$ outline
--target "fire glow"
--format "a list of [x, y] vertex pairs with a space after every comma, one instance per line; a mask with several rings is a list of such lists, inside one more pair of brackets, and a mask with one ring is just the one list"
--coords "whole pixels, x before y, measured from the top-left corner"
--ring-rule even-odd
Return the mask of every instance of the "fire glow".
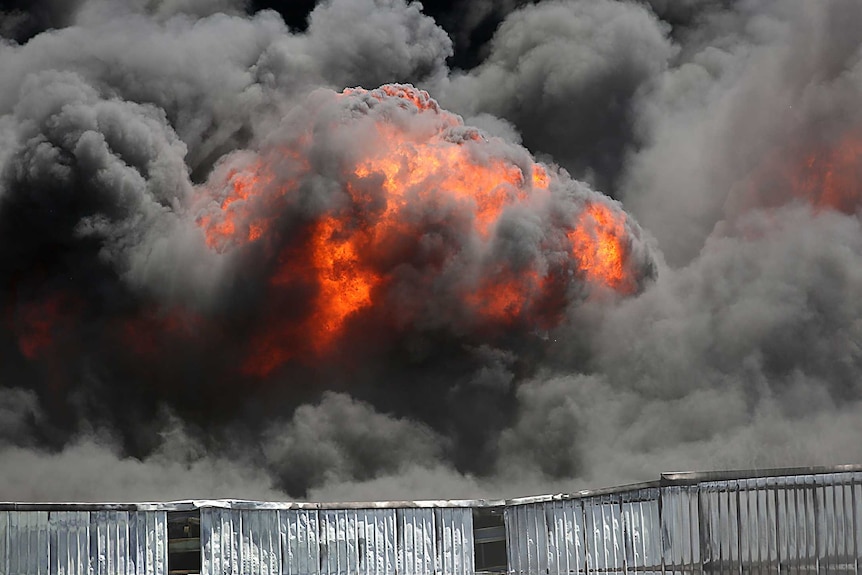
[[[237, 265], [233, 284], [244, 282], [256, 295], [227, 316], [179, 309], [143, 313], [119, 320], [128, 350], [137, 356], [158, 354], [162, 340], [205, 350], [207, 338], [238, 337], [239, 373], [262, 379], [289, 363], [325, 361], [352, 341], [370, 338], [393, 342], [409, 331], [434, 330], [481, 343], [508, 334], [552, 328], [562, 320], [567, 306], [590, 293], [632, 294], [644, 276], [643, 261], [630, 262], [634, 233], [623, 209], [609, 199], [574, 182], [565, 174], [535, 161], [524, 149], [464, 125], [460, 117], [441, 109], [427, 93], [408, 86], [389, 85], [370, 92], [359, 88], [324, 93], [312, 109], [319, 113], [299, 114], [280, 139], [267, 143], [260, 152], [239, 151], [223, 159], [193, 200], [194, 221], [213, 256], [228, 258]], [[50, 339], [51, 325], [37, 322], [21, 328], [23, 354], [34, 358]]]
[[862, 201], [862, 137], [856, 132], [848, 132], [830, 141], [811, 142], [807, 140], [793, 143], [767, 156], [735, 192], [732, 204], [739, 213], [758, 208], [774, 208], [793, 202], [800, 202], [811, 206], [814, 212], [835, 211], [850, 215], [856, 213]]
[[[346, 201], [305, 223], [307, 231], [272, 255], [278, 262], [268, 282], [269, 300], [280, 301], [279, 295], [301, 284], [312, 287], [305, 313], [277, 314], [252, 338], [242, 371], [262, 378], [293, 358], [326, 355], [342, 337], [351, 319], [374, 308], [387, 309], [393, 293], [398, 290], [396, 275], [412, 263], [391, 254], [402, 244], [421, 250], [423, 240], [457, 234], [465, 249], [480, 253], [471, 264], [476, 275], [459, 286], [460, 305], [478, 324], [504, 326], [524, 320], [552, 287], [549, 276], [566, 277], [534, 265], [482, 265], [482, 253], [493, 248], [496, 230], [507, 208], [541, 205], [556, 175], [540, 163], [517, 161], [496, 152], [492, 142], [480, 133], [465, 126], [459, 117], [444, 111], [426, 93], [407, 86], [386, 86], [370, 92], [358, 88], [346, 90], [338, 97], [360, 99], [368, 105], [396, 105], [394, 114], [382, 114], [372, 122], [363, 152], [344, 163], [338, 176]], [[307, 133], [275, 151], [278, 162], [286, 162], [294, 178], [277, 182], [266, 153], [242, 169], [229, 170], [220, 209], [197, 218], [211, 248], [221, 251], [239, 248], [266, 239], [285, 206], [296, 201], [301, 179], [314, 170], [306, 154], [315, 141]], [[626, 294], [635, 290], [635, 280], [627, 264], [628, 235], [624, 212], [599, 199], [586, 205], [563, 232], [569, 254], [563, 266], [586, 283]], [[439, 261], [416, 266], [429, 282], [446, 273], [447, 253]], [[413, 131], [405, 122], [417, 122], [423, 127]], [[399, 318], [403, 324], [414, 318]]]
[[855, 213], [862, 199], [862, 140], [857, 136], [845, 135], [834, 144], [816, 153], [810, 153], [802, 163], [798, 164], [792, 178], [794, 183], [792, 187], [793, 195], [809, 201], [818, 209], [830, 209], [849, 214]]

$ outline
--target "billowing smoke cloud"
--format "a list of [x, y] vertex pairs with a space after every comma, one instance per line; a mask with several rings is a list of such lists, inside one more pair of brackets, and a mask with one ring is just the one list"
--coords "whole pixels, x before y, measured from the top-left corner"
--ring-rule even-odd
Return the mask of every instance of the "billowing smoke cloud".
[[444, 103], [465, 114], [487, 113], [505, 118], [515, 124], [528, 148], [549, 156], [572, 173], [597, 183], [601, 189], [611, 190], [620, 172], [624, 153], [634, 137], [633, 97], [665, 69], [675, 50], [667, 38], [667, 27], [645, 8], [632, 2], [603, 1], [543, 2], [525, 7], [509, 15], [494, 35], [487, 60], [468, 74], [455, 76], [445, 94]]
[[[750, 194], [774, 194], [780, 204], [794, 183], [782, 180], [780, 170], [787, 172], [828, 150], [859, 127], [859, 114], [854, 103], [859, 97], [859, 41], [853, 27], [862, 15], [862, 9], [854, 2], [832, 1], [813, 7], [803, 2], [768, 2], [761, 6], [740, 6], [737, 11], [714, 13], [692, 39], [684, 60], [665, 74], [658, 88], [640, 100], [642, 127], [650, 142], [634, 155], [627, 173], [624, 195], [626, 205], [660, 241], [667, 260], [680, 265], [695, 257], [716, 223], [731, 215], [738, 204], [752, 205]], [[743, 183], [764, 171], [752, 185]], [[855, 194], [854, 177], [847, 194]], [[664, 168], [674, 161], [674, 170]]]
[[305, 32], [291, 31], [275, 11], [252, 13], [244, 1], [83, 1], [63, 8], [47, 2], [4, 23], [0, 60], [0, 451], [0, 499], [156, 499], [198, 497], [357, 499], [516, 495], [651, 478], [664, 469], [836, 463], [860, 459], [862, 280], [860, 93], [860, 8], [850, 0], [771, 2], [557, 2], [482, 4], [464, 25], [464, 35], [486, 18], [503, 18], [482, 61], [472, 70], [451, 72], [446, 61], [471, 41], [448, 35], [418, 4], [397, 0], [330, 0], [313, 8]]

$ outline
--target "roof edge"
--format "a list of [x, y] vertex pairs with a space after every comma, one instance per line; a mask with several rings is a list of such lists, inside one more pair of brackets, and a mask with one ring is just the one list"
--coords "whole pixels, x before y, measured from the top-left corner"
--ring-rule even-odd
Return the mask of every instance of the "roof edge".
[[841, 464], [843, 465], [697, 472], [690, 471], [661, 473], [659, 480], [604, 488], [583, 490], [571, 493], [548, 494], [505, 499], [406, 500], [367, 502], [258, 501], [235, 499], [209, 499], [160, 502], [104, 502], [0, 502], [0, 511], [192, 511], [203, 508], [260, 509], [278, 510], [303, 509], [314, 510], [424, 508], [476, 508], [499, 507], [578, 499], [601, 496], [629, 494], [636, 498], [639, 491], [667, 486], [695, 485], [706, 482], [789, 476], [804, 476], [862, 472], [862, 464]]

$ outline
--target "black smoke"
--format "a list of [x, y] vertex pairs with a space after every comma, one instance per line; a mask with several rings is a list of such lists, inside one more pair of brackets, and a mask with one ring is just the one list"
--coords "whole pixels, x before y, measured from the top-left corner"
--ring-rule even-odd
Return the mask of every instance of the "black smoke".
[[[44, 0], [5, 6], [0, 19], [0, 498], [28, 500], [208, 497], [373, 499], [512, 495], [650, 478], [663, 469], [841, 463], [862, 457], [862, 316], [861, 141], [862, 47], [857, 32], [862, 14], [855, 0], [738, 2], [712, 0], [428, 2], [349, 0], [280, 3], [231, 0]], [[382, 308], [358, 316], [326, 362], [289, 358], [261, 376], [242, 371], [262, 323], [274, 322], [278, 352], [309, 349], [294, 327], [311, 318], [315, 286], [290, 277], [271, 287], [281, 258], [304, 261], [285, 246], [306, 247], [320, 217], [348, 212], [355, 222], [379, 212], [380, 180], [361, 180], [367, 203], [350, 198], [340, 167], [373, 148], [370, 121], [384, 118], [419, 138], [431, 124], [399, 104], [342, 89], [411, 83], [463, 118], [445, 137], [476, 148], [483, 162], [502, 157], [526, 174], [535, 157], [550, 167], [553, 191], [548, 202], [506, 212], [485, 254], [468, 231], [470, 214], [454, 205], [422, 204], [404, 222], [423, 231], [419, 242], [396, 236], [370, 265], [394, 278]], [[638, 284], [621, 294], [592, 291], [563, 253], [563, 223], [590, 201], [627, 211], [628, 256]], [[270, 198], [285, 181], [298, 181], [293, 205], [250, 204], [250, 213], [270, 223], [264, 243], [207, 245], [200, 218], [216, 216], [235, 172], [260, 174]], [[521, 279], [537, 268], [555, 285], [513, 324], [482, 321], [459, 302], [458, 289], [508, 274]], [[303, 162], [283, 152], [303, 148]]]

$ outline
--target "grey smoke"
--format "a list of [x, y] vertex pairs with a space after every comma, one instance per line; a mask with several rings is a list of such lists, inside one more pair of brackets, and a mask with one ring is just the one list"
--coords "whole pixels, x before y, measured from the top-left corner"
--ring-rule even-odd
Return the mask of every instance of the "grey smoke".
[[327, 393], [318, 404], [300, 406], [286, 425], [275, 425], [268, 430], [265, 440], [264, 454], [266, 465], [272, 467], [290, 492], [300, 492], [325, 483], [369, 480], [381, 475], [398, 473], [414, 465], [430, 467], [441, 459], [445, 440], [424, 425], [407, 420], [388, 417], [375, 411], [372, 406], [357, 401], [344, 394]]
[[[659, 470], [843, 463], [862, 459], [862, 299], [862, 231], [858, 214], [815, 209], [758, 176], [765, 166], [795, 161], [860, 129], [862, 7], [855, 0], [742, 2], [698, 1], [491, 3], [477, 5], [464, 30], [496, 10], [505, 17], [479, 67], [462, 73], [447, 69], [454, 42], [417, 4], [396, 0], [330, 0], [313, 10], [306, 33], [292, 33], [273, 11], [246, 15], [242, 1], [42, 3], [30, 14], [5, 15], [3, 35], [17, 38], [28, 26], [55, 27], [21, 43], [0, 44], [0, 318], [6, 330], [0, 336], [0, 499], [158, 499], [211, 497], [357, 499], [522, 495], [654, 478]], [[507, 212], [487, 255], [458, 242], [459, 211], [441, 209], [451, 231], [423, 238], [438, 259], [399, 267], [390, 309], [415, 313], [395, 354], [350, 372], [289, 370], [257, 386], [240, 387], [223, 374], [241, 359], [229, 343], [249, 332], [241, 312], [260, 304], [261, 253], [209, 250], [193, 220], [210, 210], [199, 202], [200, 187], [264, 155], [286, 178], [293, 168], [276, 160], [278, 146], [308, 133], [320, 134], [309, 153], [316, 171], [301, 188], [302, 201], [279, 225], [316, 216], [345, 203], [337, 169], [376, 113], [411, 122], [402, 109], [353, 96], [345, 106], [334, 93], [361, 83], [369, 90], [388, 82], [414, 82], [486, 133], [490, 150], [526, 167], [530, 151], [613, 194], [641, 225], [632, 260], [659, 270], [629, 296], [570, 294], [566, 320], [556, 328], [512, 335], [517, 343], [452, 338], [473, 328], [450, 287], [477, 280], [477, 260], [551, 266], [559, 255], [546, 231], [594, 192], [564, 175], [545, 209]], [[154, 342], [172, 352], [140, 376], [113, 335], [141, 307], [181, 306], [218, 316], [229, 330], [206, 332], [201, 347], [172, 335]], [[28, 304], [58, 286], [73, 289], [84, 313], [67, 301], [66, 332], [53, 334], [65, 349], [55, 363], [26, 360], [13, 337]], [[444, 280], [429, 286], [419, 280], [442, 261], [451, 266]], [[173, 416], [145, 423], [146, 414], [166, 411]], [[468, 140], [466, 127], [450, 135]]]
[[859, 40], [852, 26], [862, 18], [862, 9], [856, 2], [830, 1], [813, 6], [805, 2], [768, 2], [758, 6], [741, 5], [737, 11], [717, 14], [706, 20], [683, 60], [664, 74], [656, 90], [646, 93], [638, 102], [640, 125], [648, 143], [631, 157], [624, 176], [623, 197], [626, 205], [657, 238], [667, 259], [677, 266], [693, 259], [718, 222], [734, 215], [727, 209], [733, 190], [772, 153], [788, 155], [787, 143], [800, 140], [826, 142], [859, 121], [855, 103], [860, 95]]
[[667, 37], [667, 27], [645, 8], [636, 4], [604, 0], [597, 2], [544, 2], [524, 7], [508, 15], [492, 39], [489, 56], [479, 66], [468, 73], [455, 75], [443, 93], [443, 104], [465, 114], [487, 113], [510, 120], [520, 131], [525, 145], [536, 152], [546, 154], [577, 177], [593, 181], [603, 190], [611, 192], [621, 167], [622, 156], [632, 140], [635, 121], [631, 109], [633, 98], [665, 69], [675, 50]]
[[309, 42], [308, 54], [328, 82], [337, 87], [362, 86], [370, 88], [386, 83], [414, 81], [444, 76], [446, 72], [445, 59], [452, 54], [451, 39], [432, 19], [421, 12], [421, 5], [400, 0], [325, 0], [310, 13], [308, 30]]
[[[682, 270], [661, 270], [658, 281], [642, 295], [603, 311], [603, 318], [587, 342], [592, 349], [592, 375], [569, 376], [562, 366], [521, 387], [521, 412], [517, 426], [503, 434], [513, 461], [529, 458], [551, 475], [566, 477], [576, 468], [595, 478], [613, 474], [621, 481], [642, 479], [664, 468], [768, 467], [858, 460], [862, 455], [858, 445], [862, 352], [857, 295], [862, 287], [862, 230], [856, 217], [833, 214], [814, 215], [808, 208], [791, 207], [774, 214], [753, 214], [708, 240], [697, 260]], [[574, 446], [565, 440], [578, 437]]]

